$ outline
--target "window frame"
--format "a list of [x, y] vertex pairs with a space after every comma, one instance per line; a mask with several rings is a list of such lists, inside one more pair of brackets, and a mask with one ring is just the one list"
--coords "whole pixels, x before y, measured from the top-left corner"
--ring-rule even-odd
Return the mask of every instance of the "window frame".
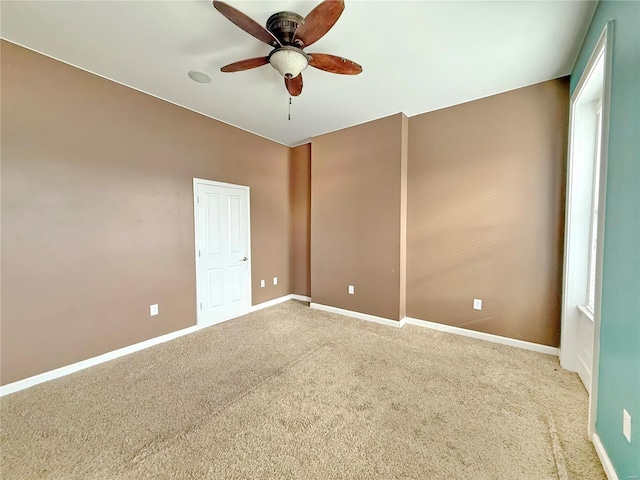
[[593, 164], [593, 185], [591, 198], [590, 219], [589, 253], [588, 266], [587, 288], [585, 309], [590, 313], [589, 317], [593, 318], [595, 305], [596, 287], [596, 267], [598, 247], [598, 242], [602, 240], [598, 236], [598, 223], [599, 209], [601, 201], [599, 197], [602, 138], [602, 98], [598, 98], [596, 106], [596, 132], [595, 154]]

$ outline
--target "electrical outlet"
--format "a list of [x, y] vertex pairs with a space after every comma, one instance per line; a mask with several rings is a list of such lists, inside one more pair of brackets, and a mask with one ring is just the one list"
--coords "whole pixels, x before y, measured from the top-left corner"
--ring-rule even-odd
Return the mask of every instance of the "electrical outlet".
[[277, 285], [278, 283], [278, 279], [277, 277], [273, 277], [273, 285]]
[[352, 295], [355, 293], [355, 287], [353, 285], [349, 285], [348, 288], [348, 293]]
[[631, 443], [631, 417], [628, 412], [624, 408], [623, 411], [623, 434], [629, 443]]
[[155, 316], [159, 314], [159, 309], [158, 304], [152, 304], [154, 305], [150, 305], [150, 316]]
[[260, 285], [263, 289], [266, 285], [266, 283], [264, 279], [260, 281]]
[[480, 299], [474, 299], [473, 304], [473, 308], [477, 310], [482, 310], [482, 300]]

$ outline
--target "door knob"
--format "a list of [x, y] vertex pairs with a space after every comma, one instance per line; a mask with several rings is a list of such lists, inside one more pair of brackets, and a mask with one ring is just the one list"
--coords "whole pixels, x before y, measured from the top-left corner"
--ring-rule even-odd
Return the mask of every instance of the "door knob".
[[242, 261], [247, 261], [248, 259], [249, 258], [245, 256], [246, 257], [242, 257], [244, 258], [240, 260]]

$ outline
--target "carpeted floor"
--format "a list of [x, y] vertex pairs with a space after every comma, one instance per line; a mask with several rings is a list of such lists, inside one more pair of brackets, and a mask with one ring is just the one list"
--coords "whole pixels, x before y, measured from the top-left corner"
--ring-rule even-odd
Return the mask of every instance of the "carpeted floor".
[[0, 400], [2, 479], [247, 479], [260, 478], [321, 479], [352, 479], [597, 480], [606, 478], [586, 433], [588, 397], [577, 376], [562, 370], [554, 357], [408, 325], [397, 329], [309, 309], [304, 303], [290, 301], [5, 397]]

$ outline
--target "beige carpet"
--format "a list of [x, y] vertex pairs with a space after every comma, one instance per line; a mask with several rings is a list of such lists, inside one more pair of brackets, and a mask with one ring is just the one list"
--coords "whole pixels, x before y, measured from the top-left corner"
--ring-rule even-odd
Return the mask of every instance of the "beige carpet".
[[[1, 475], [7, 479], [241, 479], [264, 478], [318, 479], [407, 479], [594, 480], [606, 478], [586, 434], [588, 397], [577, 376], [561, 370], [555, 357], [411, 326], [397, 329], [309, 309], [305, 304], [290, 301], [146, 350], [1, 398]], [[556, 465], [566, 465], [566, 476]]]

